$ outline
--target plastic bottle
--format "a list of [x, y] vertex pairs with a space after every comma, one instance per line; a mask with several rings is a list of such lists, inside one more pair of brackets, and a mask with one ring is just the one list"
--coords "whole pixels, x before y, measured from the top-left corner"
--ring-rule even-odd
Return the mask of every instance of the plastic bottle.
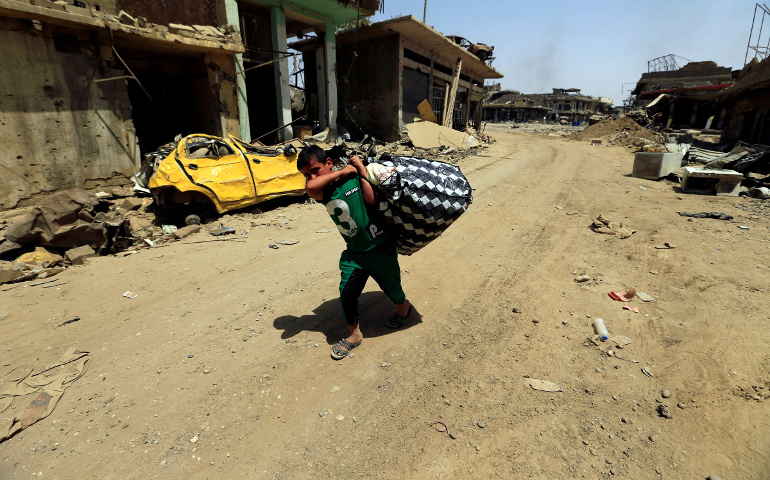
[[608, 340], [609, 336], [608, 331], [602, 318], [596, 318], [593, 322], [594, 329], [596, 333], [601, 337], [602, 341]]

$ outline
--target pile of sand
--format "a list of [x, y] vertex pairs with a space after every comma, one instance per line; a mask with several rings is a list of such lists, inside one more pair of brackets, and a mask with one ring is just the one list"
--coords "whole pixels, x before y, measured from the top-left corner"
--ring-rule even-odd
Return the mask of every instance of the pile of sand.
[[612, 119], [605, 120], [590, 126], [575, 134], [570, 138], [581, 141], [589, 141], [592, 139], [600, 139], [606, 144], [610, 143], [614, 145], [629, 146], [641, 146], [638, 144], [657, 144], [661, 143], [663, 139], [661, 135], [646, 128], [641, 126], [630, 118], [625, 117], [616, 120]]

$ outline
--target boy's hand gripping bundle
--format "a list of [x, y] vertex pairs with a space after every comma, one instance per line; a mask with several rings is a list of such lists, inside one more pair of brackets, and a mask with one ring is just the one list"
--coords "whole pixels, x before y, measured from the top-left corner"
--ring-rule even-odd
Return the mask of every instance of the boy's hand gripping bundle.
[[368, 180], [380, 190], [378, 208], [384, 215], [386, 220], [397, 237], [399, 254], [410, 255], [416, 252], [436, 238], [464, 213], [472, 201], [472, 190], [467, 180], [458, 167], [447, 163], [411, 157], [400, 157], [383, 155], [376, 163], [370, 163], [367, 167]]

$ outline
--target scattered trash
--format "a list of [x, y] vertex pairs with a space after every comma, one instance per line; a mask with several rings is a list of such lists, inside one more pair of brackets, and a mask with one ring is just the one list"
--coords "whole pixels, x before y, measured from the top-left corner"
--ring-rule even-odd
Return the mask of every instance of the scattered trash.
[[748, 194], [750, 197], [762, 199], [766, 199], [770, 197], [770, 188], [764, 187], [753, 187], [748, 190]]
[[268, 244], [269, 248], [274, 249], [279, 249], [279, 246], [275, 244]]
[[721, 220], [731, 220], [735, 217], [721, 212], [704, 212], [696, 213], [676, 212], [681, 216], [697, 218], [709, 218]]
[[330, 230], [317, 230], [315, 233], [321, 234], [326, 233], [330, 233]]
[[154, 247], [156, 246], [155, 242], [154, 242], [150, 239], [145, 238], [144, 240], [150, 247]]
[[669, 243], [663, 243], [665, 244], [661, 246], [659, 245], [654, 247], [657, 249], [673, 249], [677, 247]]
[[179, 229], [174, 225], [162, 225], [162, 230], [164, 234], [171, 234], [177, 231]]
[[277, 240], [276, 243], [280, 245], [293, 245], [299, 243], [299, 240], [293, 239], [290, 239], [286, 240]]
[[49, 415], [53, 410], [67, 387], [85, 374], [91, 361], [91, 356], [89, 352], [77, 350], [73, 347], [66, 351], [59, 360], [44, 367], [34, 374], [30, 372], [16, 378], [9, 378], [0, 395], [4, 411], [11, 406], [15, 397], [28, 395], [38, 392], [29, 405], [12, 419], [0, 423], [0, 443], [17, 433]]
[[235, 233], [235, 229], [232, 227], [225, 227], [220, 222], [219, 228], [218, 228], [214, 230], [210, 231], [210, 234], [214, 236], [220, 236], [224, 235], [233, 234]]
[[613, 235], [621, 239], [624, 239], [629, 237], [637, 231], [619, 222], [614, 222], [610, 220], [602, 215], [599, 215], [596, 220], [593, 221], [590, 227], [593, 231], [597, 233]]
[[654, 378], [654, 376], [649, 368], [650, 367], [644, 366], [646, 367], [642, 367], [641, 372], [645, 375], [651, 378]]
[[58, 327], [60, 327], [69, 324], [74, 323], [80, 320], [82, 318], [78, 317], [75, 317], [62, 323], [57, 326]]
[[455, 435], [449, 432], [448, 427], [444, 422], [437, 420], [435, 421], [434, 421], [430, 424], [435, 430], [439, 432], [444, 433], [448, 436], [453, 439], [457, 439]]
[[722, 169], [706, 169], [688, 166], [684, 168], [681, 184], [681, 188], [685, 193], [706, 194], [714, 194], [720, 196], [738, 196], [743, 175], [742, 173], [732, 170]]
[[636, 296], [641, 300], [645, 302], [653, 302], [654, 298], [646, 293], [644, 292], [636, 292]]
[[136, 298], [139, 295], [137, 294], [132, 293], [134, 292], [128, 291], [124, 293], [123, 296], [130, 299]]
[[587, 275], [579, 275], [575, 277], [574, 280], [577, 283], [581, 283], [585, 282], [590, 281], [591, 277]]
[[647, 189], [647, 188], [642, 186], [638, 186], [638, 189], [641, 191], [646, 191]]
[[535, 390], [551, 392], [563, 392], [563, 387], [559, 385], [549, 381], [544, 381], [542, 380], [527, 378], [524, 383], [531, 388]]
[[634, 287], [632, 287], [626, 292], [619, 292], [610, 291], [608, 294], [613, 300], [625, 302], [629, 301], [636, 296], [636, 291]]
[[609, 337], [609, 334], [603, 319], [601, 318], [596, 318], [593, 322], [593, 326], [595, 333], [601, 337], [602, 341], [606, 341]]
[[747, 226], [738, 226], [739, 230], [740, 229], [748, 230], [750, 228]]
[[621, 308], [631, 311], [635, 313], [640, 313], [640, 311], [638, 307], [629, 307], [628, 305], [625, 305]]

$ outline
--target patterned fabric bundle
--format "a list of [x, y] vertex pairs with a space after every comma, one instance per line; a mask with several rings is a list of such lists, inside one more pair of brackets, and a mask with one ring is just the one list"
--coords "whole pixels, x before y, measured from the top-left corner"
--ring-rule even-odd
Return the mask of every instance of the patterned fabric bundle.
[[411, 157], [397, 157], [384, 155], [376, 162], [367, 167], [369, 179], [379, 190], [385, 200], [379, 202], [378, 208], [382, 213], [398, 239], [399, 254], [410, 255], [416, 252], [436, 238], [464, 213], [472, 201], [472, 190], [467, 180], [458, 167], [447, 163]]

